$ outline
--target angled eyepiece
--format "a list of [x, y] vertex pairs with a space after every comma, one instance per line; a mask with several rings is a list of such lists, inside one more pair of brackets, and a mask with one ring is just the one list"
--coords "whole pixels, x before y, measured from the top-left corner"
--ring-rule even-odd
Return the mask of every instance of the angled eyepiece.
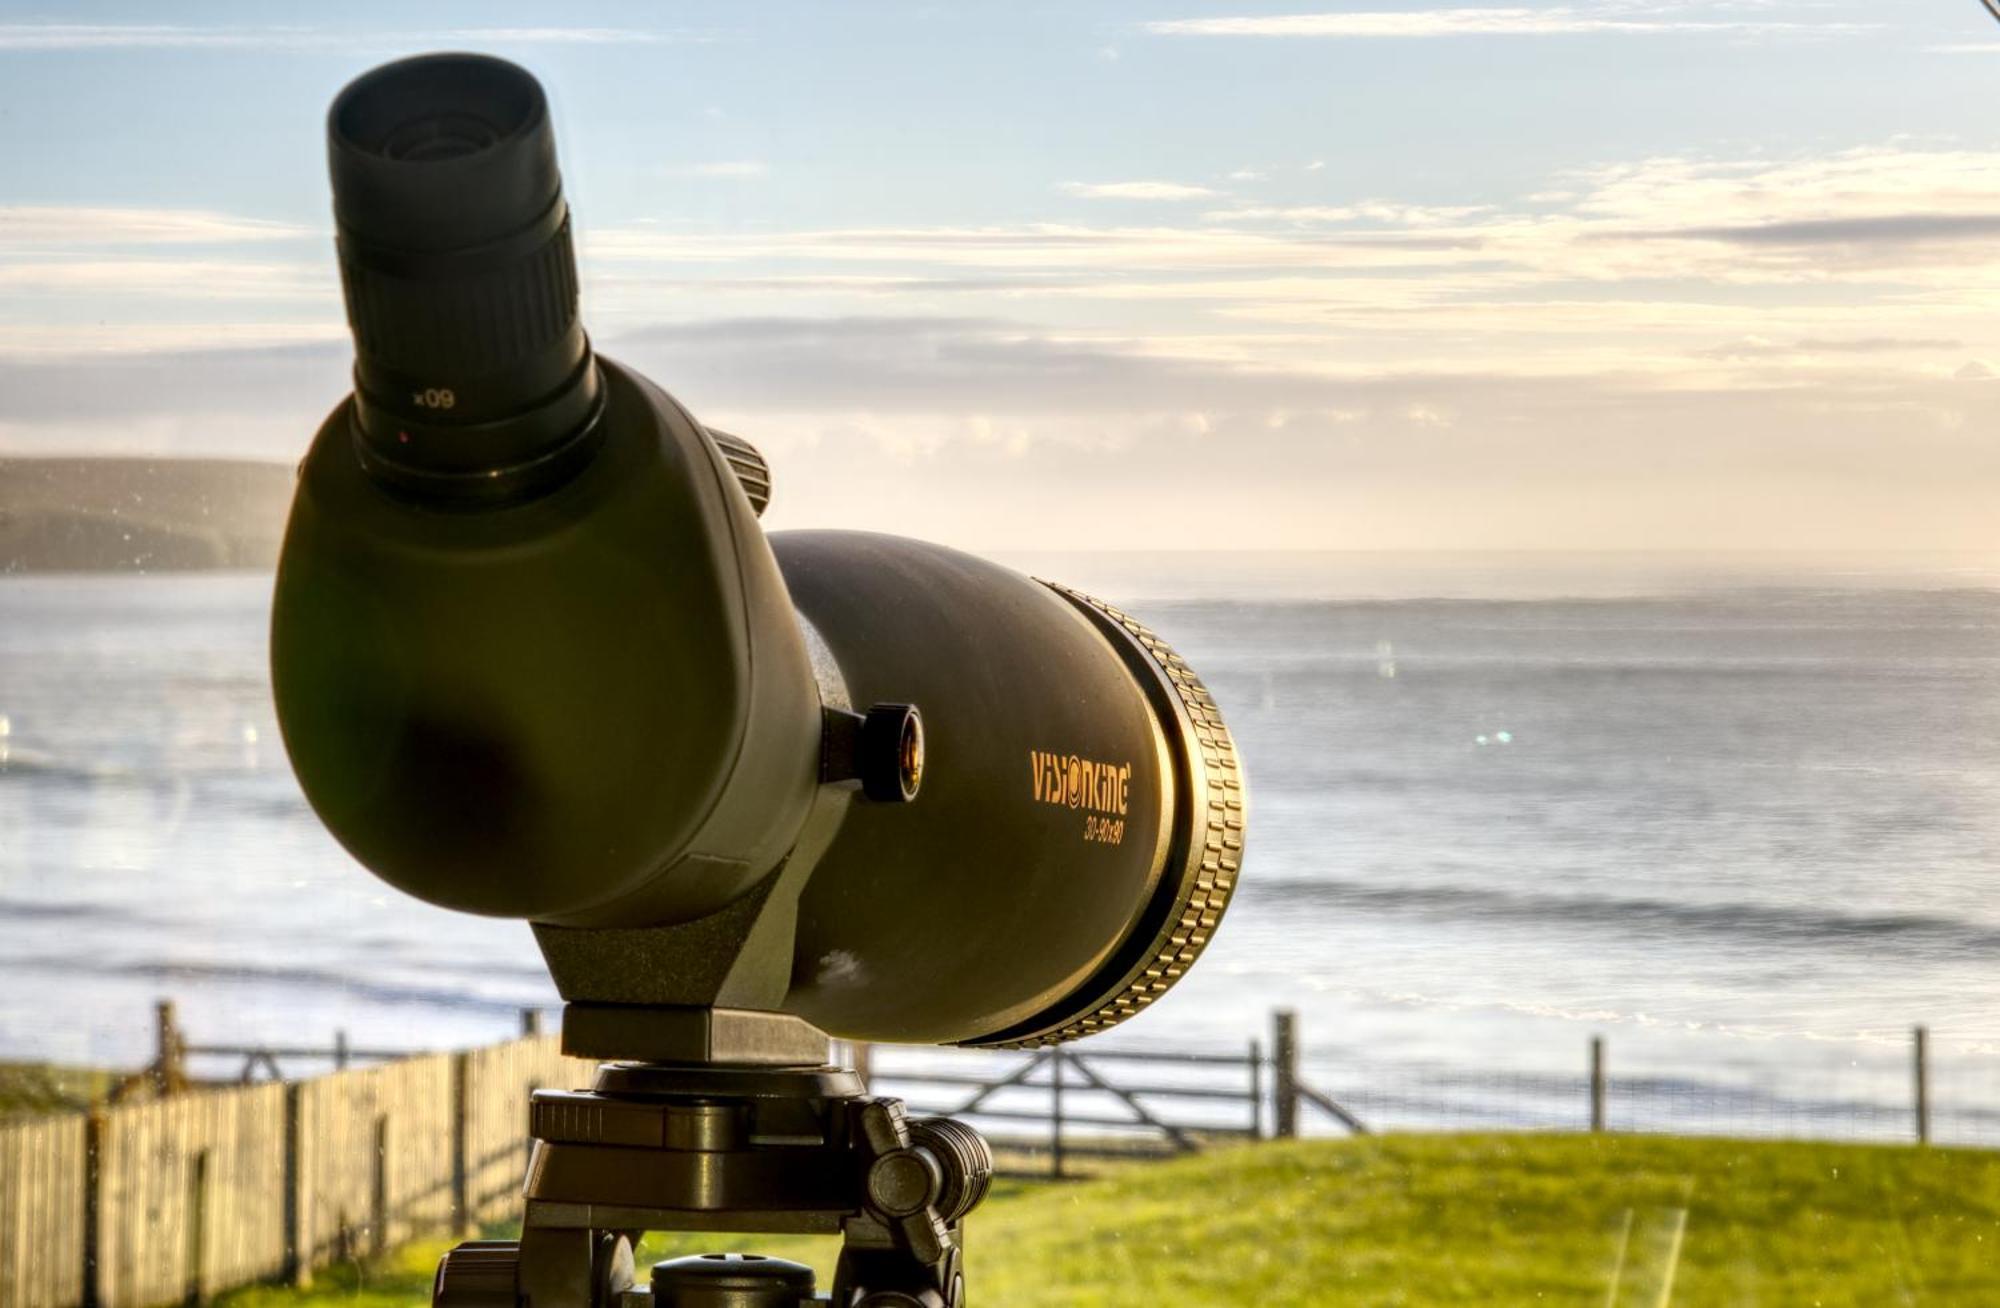
[[516, 65], [488, 56], [440, 53], [391, 63], [356, 79], [335, 100], [328, 119], [329, 155], [342, 277], [356, 346], [356, 445], [371, 475], [398, 492], [436, 502], [476, 505], [522, 498], [564, 480], [588, 455], [601, 384], [578, 313], [577, 270], [546, 100], [536, 79]]

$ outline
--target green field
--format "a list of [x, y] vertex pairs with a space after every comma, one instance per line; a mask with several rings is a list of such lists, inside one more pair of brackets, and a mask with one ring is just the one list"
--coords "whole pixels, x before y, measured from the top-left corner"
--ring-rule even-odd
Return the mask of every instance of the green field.
[[[1408, 1136], [1247, 1146], [1166, 1163], [1132, 1165], [1093, 1182], [1005, 1186], [974, 1215], [967, 1251], [972, 1302], [992, 1308], [1137, 1308], [1141, 1305], [1587, 1305], [1591, 1308], [1671, 1305], [1878, 1306], [2000, 1304], [2000, 1152], [1589, 1135]], [[245, 1290], [223, 1301], [235, 1308], [292, 1308], [321, 1303], [366, 1308], [425, 1303], [440, 1242], [406, 1250], [378, 1267], [333, 1269], [311, 1291]], [[738, 1248], [798, 1258], [830, 1271], [831, 1241], [759, 1238], [734, 1242]], [[707, 1238], [671, 1250], [729, 1248]], [[648, 1245], [648, 1260], [670, 1251]], [[1671, 1266], [1671, 1299], [1661, 1296]]]

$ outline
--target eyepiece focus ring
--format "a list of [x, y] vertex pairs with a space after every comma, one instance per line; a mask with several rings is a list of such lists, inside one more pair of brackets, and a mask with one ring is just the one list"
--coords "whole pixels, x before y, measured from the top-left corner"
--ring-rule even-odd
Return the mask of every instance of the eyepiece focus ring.
[[408, 383], [461, 381], [491, 377], [562, 344], [578, 323], [578, 282], [567, 209], [559, 202], [526, 235], [532, 239], [506, 241], [501, 248], [432, 255], [413, 255], [371, 248], [346, 236], [338, 244], [348, 314], [358, 354], [373, 367], [406, 378]]

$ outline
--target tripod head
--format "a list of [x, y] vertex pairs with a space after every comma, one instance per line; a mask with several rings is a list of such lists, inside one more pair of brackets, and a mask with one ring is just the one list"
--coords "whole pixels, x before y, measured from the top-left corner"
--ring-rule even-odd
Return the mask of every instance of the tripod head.
[[[460, 1244], [441, 1263], [433, 1297], [436, 1308], [645, 1308], [693, 1308], [962, 1308], [965, 1298], [961, 1221], [983, 1198], [994, 1167], [991, 1150], [972, 1128], [947, 1118], [909, 1119], [897, 1100], [869, 1097], [852, 1070], [791, 1062], [768, 1046], [764, 1063], [608, 1064], [590, 1091], [535, 1093], [531, 1115], [533, 1146], [521, 1240]], [[677, 1259], [654, 1266], [647, 1287], [636, 1287], [632, 1250], [646, 1230], [741, 1231], [842, 1235], [844, 1241], [829, 1299], [817, 1297], [812, 1269], [781, 1260], [731, 1255]], [[714, 1016], [727, 1041], [731, 1015]]]

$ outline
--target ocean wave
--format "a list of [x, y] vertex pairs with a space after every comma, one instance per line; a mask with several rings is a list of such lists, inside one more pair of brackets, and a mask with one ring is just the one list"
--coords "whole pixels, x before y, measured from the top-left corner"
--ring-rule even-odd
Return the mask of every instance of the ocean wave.
[[356, 998], [390, 1005], [411, 1005], [469, 1013], [514, 1015], [525, 1005], [547, 1004], [554, 997], [547, 986], [539, 993], [498, 996], [452, 987], [370, 978], [332, 968], [291, 967], [162, 959], [119, 961], [104, 961], [68, 956], [44, 956], [10, 961], [6, 970], [18, 982], [21, 975], [37, 973], [138, 979], [166, 986], [210, 983], [267, 985], [292, 990], [333, 991]]
[[12, 776], [98, 783], [117, 783], [134, 786], [176, 786], [213, 781], [227, 782], [273, 775], [274, 769], [263, 765], [226, 762], [219, 758], [191, 760], [182, 755], [161, 763], [145, 764], [69, 758], [16, 746], [0, 750], [0, 781]]
[[1373, 911], [1481, 920], [1606, 926], [1631, 931], [1674, 928], [1765, 943], [1872, 948], [1891, 943], [1982, 955], [2000, 951], [2000, 927], [1929, 914], [1846, 914], [1808, 907], [1745, 902], [1688, 902], [1649, 897], [1558, 894], [1453, 884], [1383, 885], [1342, 880], [1266, 879], [1245, 884], [1252, 894]]
[[0, 750], [0, 779], [15, 775], [86, 781], [135, 781], [146, 779], [135, 769], [120, 765], [67, 760], [41, 752], [14, 747]]
[[0, 922], [19, 922], [23, 921], [46, 922], [85, 921], [95, 924], [143, 920], [128, 910], [115, 906], [85, 902], [54, 902], [16, 899], [0, 899]]
[[1592, 614], [1637, 612], [1786, 613], [1801, 611], [1868, 611], [1944, 602], [1984, 611], [2000, 602], [2000, 574], [1969, 572], [1956, 577], [1940, 575], [1920, 584], [1876, 585], [1741, 584], [1718, 587], [1672, 587], [1597, 590], [1556, 586], [1507, 593], [1479, 593], [1466, 588], [1407, 589], [1403, 594], [1360, 588], [1314, 594], [1144, 595], [1134, 591], [1121, 596], [1122, 604], [1142, 604], [1165, 615], [1237, 614], [1259, 610], [1294, 614], [1302, 612], [1435, 611], [1452, 614], [1509, 614], [1570, 608]]

